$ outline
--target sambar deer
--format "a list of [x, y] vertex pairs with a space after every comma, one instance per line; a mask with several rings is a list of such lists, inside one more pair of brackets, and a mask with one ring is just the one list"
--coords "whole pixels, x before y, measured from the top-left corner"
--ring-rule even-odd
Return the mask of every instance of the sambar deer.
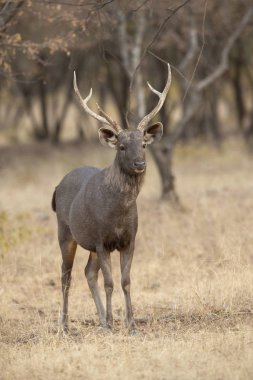
[[[168, 63], [168, 75], [166, 84], [162, 92], [158, 92], [148, 83], [149, 89], [159, 97], [159, 101], [153, 110], [143, 118], [134, 130], [124, 130], [98, 106], [98, 114], [91, 110], [87, 104], [92, 95], [92, 89], [86, 98], [82, 99], [77, 86], [75, 73], [73, 82], [75, 91], [85, 111], [91, 116], [105, 125], [98, 130], [100, 142], [104, 145], [116, 149], [116, 155], [112, 165], [102, 170], [94, 167], [85, 166], [74, 170], [67, 174], [55, 189], [52, 200], [52, 208], [57, 213], [58, 227], [58, 237], [62, 255], [62, 288], [63, 298], [62, 327], [64, 331], [68, 331], [68, 298], [71, 279], [71, 275], [77, 244], [90, 252], [88, 262], [85, 268], [85, 273], [91, 293], [95, 303], [101, 325], [112, 329], [113, 321], [111, 301], [113, 289], [110, 254], [114, 250], [120, 251], [121, 283], [125, 298], [127, 327], [131, 335], [135, 330], [130, 293], [130, 271], [134, 250], [135, 240], [138, 224], [138, 218], [136, 200], [143, 182], [146, 169], [145, 152], [146, 145], [151, 143], [161, 138], [163, 131], [162, 123], [158, 122], [150, 126], [149, 123], [159, 111], [163, 105], [171, 83], [171, 71]], [[98, 289], [97, 280], [100, 267], [103, 273], [106, 298], [106, 314]]]

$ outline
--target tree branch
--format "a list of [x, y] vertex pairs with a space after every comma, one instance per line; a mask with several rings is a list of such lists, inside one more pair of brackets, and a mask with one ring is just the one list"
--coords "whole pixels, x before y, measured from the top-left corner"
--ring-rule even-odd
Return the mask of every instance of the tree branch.
[[230, 37], [227, 42], [224, 49], [223, 49], [221, 57], [221, 61], [219, 65], [214, 71], [214, 72], [209, 75], [205, 78], [196, 84], [195, 89], [195, 90], [200, 91], [201, 91], [207, 87], [220, 77], [228, 69], [229, 65], [229, 54], [234, 44], [241, 34], [251, 19], [251, 18], [253, 14], [253, 7], [251, 7], [246, 13], [237, 27], [234, 32]]
[[192, 25], [189, 34], [190, 39], [189, 48], [187, 51], [185, 56], [181, 62], [178, 68], [178, 69], [180, 72], [185, 70], [190, 64], [196, 55], [198, 44], [197, 31], [193, 21], [192, 19]]
[[[184, 2], [179, 5], [179, 6], [172, 10], [170, 10], [170, 14], [164, 19], [150, 41], [146, 46], [142, 54], [139, 62], [137, 66], [136, 67], [131, 79], [129, 87], [129, 101], [130, 101], [134, 81], [137, 73], [147, 53], [151, 47], [157, 39], [163, 30], [168, 21], [183, 7], [189, 2], [192, 0], [185, 0]], [[130, 106], [130, 102], [129, 102], [128, 107], [126, 114], [126, 120], [128, 120], [128, 117], [130, 110], [129, 111]]]
[[[15, 16], [19, 9], [23, 6], [25, 1], [23, 0], [22, 1], [18, 1], [13, 7], [13, 4], [11, 2], [7, 2], [7, 6], [2, 8], [0, 15], [0, 25], [0, 31], [3, 32], [6, 30], [8, 24]], [[4, 20], [4, 16], [6, 13], [6, 17]], [[9, 11], [8, 8], [11, 8]], [[2, 15], [3, 13], [3, 16], [1, 16]]]

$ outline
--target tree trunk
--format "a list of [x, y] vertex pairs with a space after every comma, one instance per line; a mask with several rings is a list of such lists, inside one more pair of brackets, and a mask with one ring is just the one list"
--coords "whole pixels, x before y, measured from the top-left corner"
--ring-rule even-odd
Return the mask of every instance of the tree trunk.
[[234, 59], [234, 74], [232, 78], [232, 85], [234, 96], [236, 107], [237, 116], [238, 120], [238, 124], [241, 130], [243, 130], [243, 122], [245, 117], [246, 111], [244, 103], [243, 95], [243, 91], [241, 77], [241, 70], [242, 68], [240, 59]]
[[174, 148], [169, 142], [167, 137], [167, 141], [163, 141], [154, 145], [150, 145], [150, 149], [153, 157], [158, 168], [161, 180], [162, 186], [162, 192], [161, 196], [163, 200], [168, 200], [175, 204], [179, 204], [179, 199], [176, 193], [175, 188], [175, 180], [174, 176], [172, 172], [172, 159]]
[[43, 80], [41, 79], [39, 82], [39, 97], [41, 113], [41, 129], [38, 131], [37, 136], [40, 139], [48, 139], [49, 135], [48, 121], [47, 116], [47, 111], [46, 92], [45, 85]]
[[220, 125], [218, 111], [218, 92], [216, 88], [214, 88], [212, 92], [209, 95], [209, 105], [210, 109], [209, 126], [211, 134], [212, 137], [217, 147], [220, 147], [220, 144], [222, 139], [222, 135], [220, 129]]
[[71, 103], [73, 96], [72, 81], [72, 77], [70, 81], [69, 81], [67, 93], [64, 101], [60, 115], [58, 115], [57, 120], [56, 120], [52, 135], [52, 141], [55, 145], [56, 144], [59, 142], [60, 137], [60, 133], [61, 133], [65, 118], [66, 118], [67, 112]]

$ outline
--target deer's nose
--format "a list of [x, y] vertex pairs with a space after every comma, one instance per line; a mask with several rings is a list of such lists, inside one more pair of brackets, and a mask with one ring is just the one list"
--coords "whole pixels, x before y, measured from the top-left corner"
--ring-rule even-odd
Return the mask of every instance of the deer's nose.
[[142, 170], [145, 169], [146, 165], [146, 162], [142, 160], [143, 161], [139, 161], [137, 160], [135, 161], [134, 162], [134, 168], [138, 170]]

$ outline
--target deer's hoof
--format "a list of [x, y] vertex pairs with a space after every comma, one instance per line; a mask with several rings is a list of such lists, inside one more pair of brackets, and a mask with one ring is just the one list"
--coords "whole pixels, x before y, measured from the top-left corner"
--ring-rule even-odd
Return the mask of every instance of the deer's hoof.
[[63, 337], [68, 335], [69, 331], [68, 325], [64, 324], [65, 325], [61, 324], [58, 331], [58, 335], [62, 337]]
[[134, 322], [131, 322], [128, 327], [128, 332], [129, 336], [134, 336], [138, 334], [138, 330], [137, 332], [136, 326]]
[[138, 335], [138, 333], [136, 329], [135, 328], [131, 328], [131, 330], [130, 328], [128, 332], [129, 336], [134, 336]]
[[106, 326], [105, 328], [109, 331], [112, 331], [113, 327], [113, 324], [112, 323], [108, 323], [107, 321]]
[[105, 319], [100, 319], [99, 323], [100, 321], [100, 326], [103, 328], [107, 328], [107, 324]]
[[107, 318], [106, 321], [106, 327], [108, 330], [112, 330], [113, 328], [113, 319], [111, 318]]

